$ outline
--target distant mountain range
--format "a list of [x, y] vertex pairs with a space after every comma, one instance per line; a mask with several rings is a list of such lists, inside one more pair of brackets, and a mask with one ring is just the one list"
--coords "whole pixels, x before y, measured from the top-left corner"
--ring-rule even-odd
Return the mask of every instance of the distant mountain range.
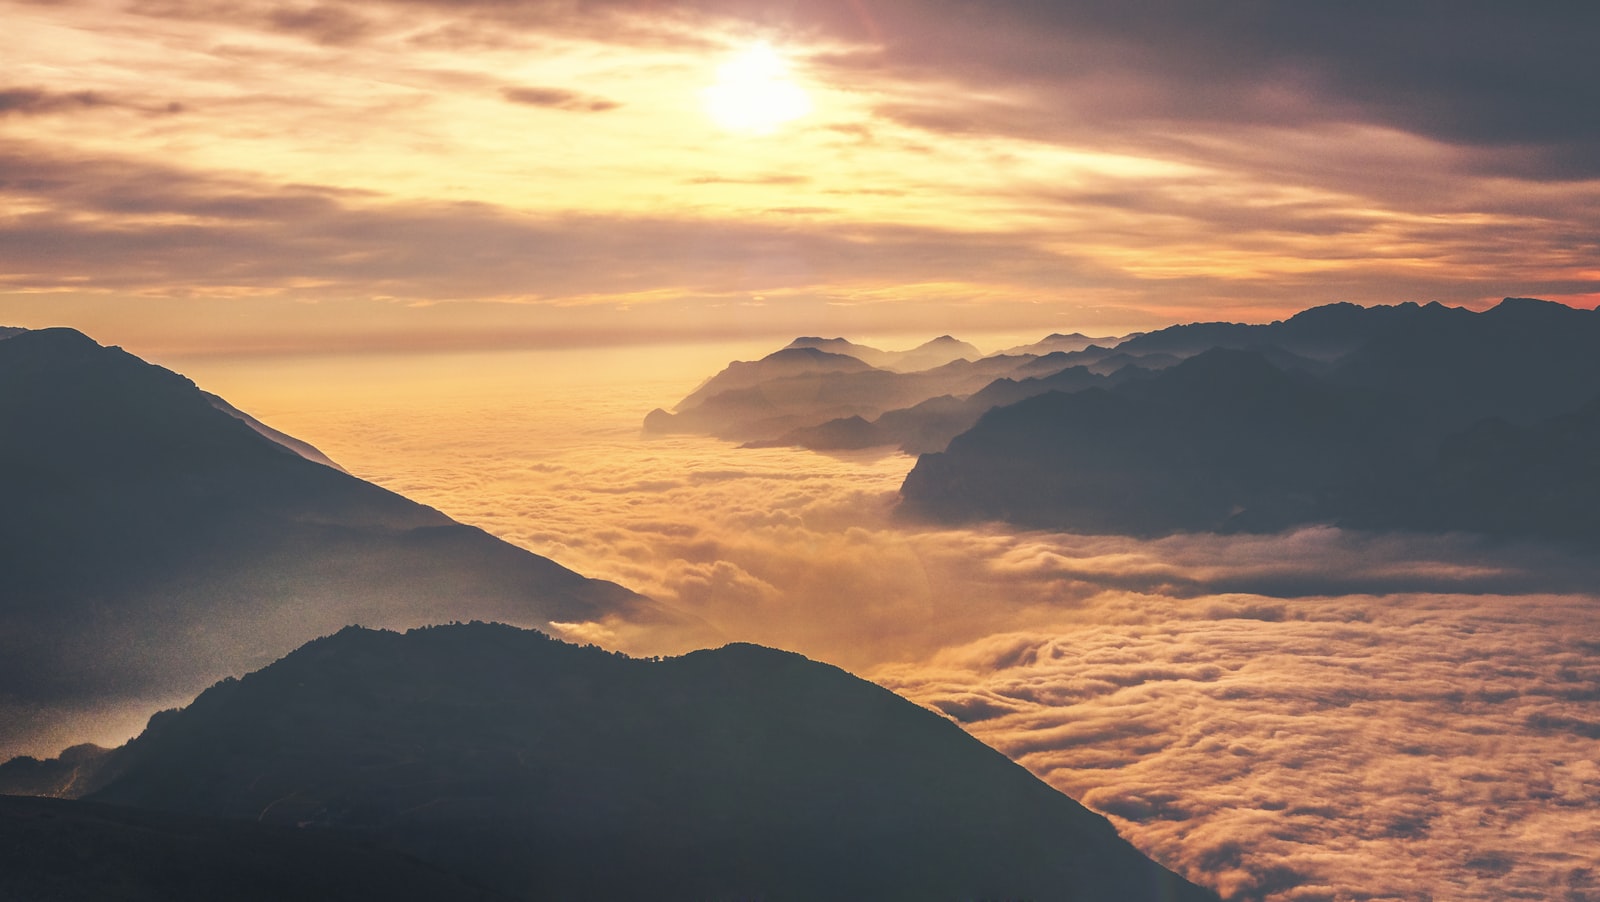
[[941, 453], [922, 454], [902, 486], [903, 512], [953, 522], [998, 518], [1025, 526], [1146, 535], [1188, 531], [1273, 531], [1310, 522], [1365, 528], [1446, 531], [1593, 541], [1600, 538], [1600, 313], [1529, 299], [1509, 299], [1483, 314], [1439, 305], [1362, 308], [1344, 304], [1318, 308], [1270, 325], [1198, 324], [1150, 333], [1122, 344], [1119, 351], [1192, 356], [1158, 374], [1073, 393], [1051, 392], [988, 411]]
[[702, 433], [739, 441], [769, 441], [792, 431], [836, 419], [877, 415], [891, 409], [911, 406], [939, 395], [973, 393], [1032, 358], [989, 359], [976, 363], [960, 358], [917, 373], [876, 368], [855, 357], [808, 347], [789, 347], [754, 362], [734, 362], [680, 402], [672, 414], [657, 408], [644, 419], [646, 433]]
[[1092, 347], [1113, 347], [1143, 333], [1135, 333], [1119, 337], [1106, 336], [1102, 337], [1093, 337], [1076, 332], [1068, 334], [1054, 333], [1037, 342], [1018, 346], [997, 352], [997, 356], [1017, 356], [1026, 355], [1042, 357], [1058, 353], [1072, 353], [1084, 351]]
[[[1368, 307], [1328, 304], [1271, 324], [1195, 323], [1110, 340], [1058, 334], [987, 357], [968, 355], [922, 371], [890, 371], [885, 353], [840, 339], [803, 338], [757, 362], [732, 364], [668, 412], [651, 411], [644, 431], [702, 433], [757, 446], [793, 446], [826, 452], [893, 447], [920, 457], [902, 487], [902, 514], [954, 523], [997, 518], [1024, 526], [1145, 535], [1190, 531], [1274, 531], [1306, 523], [1332, 523], [1352, 527], [1590, 540], [1600, 537], [1600, 443], [1594, 435], [1600, 402], [1600, 313], [1535, 299], [1510, 298], [1482, 313], [1435, 303]], [[954, 352], [953, 339], [929, 344]]]
[[[261, 671], [213, 686], [186, 708], [157, 716], [142, 735], [117, 751], [78, 752], [72, 793], [88, 800], [187, 818], [250, 822], [206, 837], [212, 848], [250, 863], [366, 844], [369, 858], [396, 853], [496, 894], [518, 899], [788, 900], [867, 899], [1199, 900], [1216, 899], [1142, 857], [1111, 826], [941, 717], [842, 671], [783, 652], [743, 644], [661, 660], [633, 659], [500, 625], [464, 624], [397, 633], [351, 628], [311, 643]], [[33, 779], [59, 762], [0, 765], [0, 790]], [[88, 807], [67, 816], [155, 820], [156, 815]], [[261, 832], [273, 826], [298, 827], [305, 849]], [[201, 821], [172, 820], [157, 829], [190, 834]], [[0, 804], [0, 836], [17, 814]], [[39, 840], [47, 860], [62, 862], [61, 852]]]
[[[900, 446], [906, 450], [942, 449], [949, 438], [969, 427], [1004, 389], [994, 385], [997, 380], [1021, 380], [1023, 387], [1007, 396], [1050, 390], [1043, 380], [1069, 369], [1102, 362], [1095, 338], [1059, 335], [1000, 354], [984, 356], [972, 345], [945, 335], [905, 352], [886, 352], [842, 339], [800, 338], [758, 361], [732, 363], [677, 404], [672, 412], [660, 409], [649, 412], [643, 426], [647, 434], [695, 433], [764, 446], [796, 446], [822, 450], [850, 450], [880, 446]], [[1128, 360], [1119, 360], [1116, 367], [1095, 370], [1097, 375], [1108, 375]], [[972, 397], [992, 388], [988, 396]]]
[[810, 348], [857, 358], [875, 367], [900, 372], [914, 372], [933, 368], [960, 359], [975, 359], [982, 355], [976, 347], [946, 334], [907, 351], [891, 352], [853, 343], [841, 338], [825, 339], [813, 337], [801, 337], [790, 343], [785, 349]]
[[611, 612], [666, 618], [677, 616], [615, 584], [592, 580], [328, 465], [317, 450], [264, 426], [182, 377], [67, 329], [15, 330], [0, 341], [0, 701], [0, 756], [34, 748], [33, 737], [68, 711], [100, 708], [117, 699], [149, 700], [188, 696], [223, 676], [267, 664], [308, 640], [354, 622], [400, 628], [454, 619], [492, 619], [532, 626], [597, 618]]

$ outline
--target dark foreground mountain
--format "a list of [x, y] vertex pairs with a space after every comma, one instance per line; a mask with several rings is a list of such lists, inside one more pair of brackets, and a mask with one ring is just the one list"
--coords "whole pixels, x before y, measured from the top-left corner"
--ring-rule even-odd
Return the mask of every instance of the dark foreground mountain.
[[89, 800], [361, 837], [524, 899], [1199, 900], [1214, 898], [1146, 859], [1116, 835], [1110, 825], [938, 715], [840, 670], [783, 652], [743, 644], [661, 660], [633, 659], [500, 625], [464, 624], [398, 634], [353, 628], [311, 643], [262, 671], [212, 687], [186, 709], [159, 715], [142, 736], [103, 759]]
[[346, 835], [54, 799], [0, 796], [0, 899], [60, 902], [277, 902], [298, 898], [331, 902], [478, 900], [496, 902], [507, 897], [433, 866]]
[[[1076, 394], [1048, 393], [992, 410], [941, 452], [922, 455], [902, 486], [903, 511], [946, 521], [1000, 519], [1032, 527], [1147, 535], [1189, 531], [1273, 531], [1308, 523], [1423, 531], [1460, 531], [1593, 542], [1600, 533], [1600, 314], [1538, 301], [1510, 299], [1484, 314], [1446, 307], [1320, 308], [1269, 326], [1206, 324], [1151, 333], [1126, 344], [1184, 353], [1209, 340], [1223, 343], [1149, 378]], [[1256, 341], [1275, 342], [1242, 350], [1229, 347]]]
[[354, 622], [398, 628], [453, 619], [494, 619], [534, 626], [598, 618], [616, 610], [649, 614], [654, 604], [614, 584], [591, 580], [412, 501], [317, 462], [263, 433], [183, 377], [64, 328], [20, 332], [0, 341], [0, 724], [0, 756], [41, 749], [41, 731], [53, 727], [52, 747], [60, 747], [66, 717], [100, 715], [120, 700], [170, 704], [221, 678], [268, 663], [308, 640]]

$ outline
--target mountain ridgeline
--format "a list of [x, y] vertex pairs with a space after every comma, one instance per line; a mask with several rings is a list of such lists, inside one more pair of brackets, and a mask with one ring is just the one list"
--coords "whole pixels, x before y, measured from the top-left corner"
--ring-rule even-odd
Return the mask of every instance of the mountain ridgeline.
[[[846, 899], [1206, 900], [1216, 898], [1148, 860], [1117, 836], [1110, 824], [933, 713], [835, 668], [788, 653], [742, 644], [660, 660], [634, 659], [500, 625], [472, 623], [395, 633], [352, 628], [313, 642], [259, 672], [213, 686], [183, 710], [163, 713], [133, 742], [95, 758], [72, 791], [90, 801], [179, 816], [299, 827], [301, 833], [404, 855], [502, 896], [519, 899], [801, 900]], [[0, 767], [0, 787], [17, 768]]]
[[942, 449], [951, 437], [970, 427], [988, 407], [1067, 384], [1075, 388], [1101, 383], [1111, 372], [1098, 366], [1114, 354], [1094, 342], [1114, 345], [1119, 339], [1095, 339], [1055, 334], [1040, 342], [984, 358], [974, 346], [945, 335], [908, 351], [887, 352], [840, 339], [802, 338], [758, 361], [732, 363], [676, 405], [673, 412], [655, 409], [643, 421], [646, 434], [700, 433], [759, 446], [795, 446], [821, 450], [853, 450], [876, 447], [897, 447], [911, 452]]
[[1433, 303], [1367, 307], [1341, 303], [1318, 307], [1270, 324], [1194, 323], [1110, 340], [1058, 335], [986, 357], [970, 355], [918, 371], [890, 371], [880, 352], [839, 339], [803, 339], [757, 363], [732, 364], [669, 412], [653, 411], [646, 432], [698, 432], [757, 446], [790, 445], [822, 451], [892, 448], [920, 456], [902, 486], [902, 516], [951, 523], [1000, 520], [1027, 527], [1146, 536], [1209, 531], [1271, 532], [1316, 522], [1363, 529], [1474, 533], [1594, 542], [1600, 539], [1600, 313], [1535, 299], [1509, 298], [1483, 313]]
[[121, 699], [146, 704], [190, 696], [217, 679], [271, 662], [304, 642], [353, 622], [401, 628], [452, 619], [494, 619], [531, 626], [594, 619], [616, 611], [666, 617], [652, 602], [613, 584], [590, 579], [321, 462], [315, 449], [266, 428], [178, 375], [67, 329], [16, 330], [0, 344], [0, 628], [0, 757], [39, 749], [41, 731], [61, 725], [69, 712], [108, 708]]
[[1535, 300], [1509, 299], [1485, 313], [1435, 306], [1319, 308], [1268, 326], [1206, 325], [1152, 333], [1129, 342], [1133, 350], [1197, 354], [1154, 376], [1103, 389], [1045, 394], [992, 410], [940, 452], [922, 455], [902, 485], [903, 513], [950, 522], [997, 519], [1031, 527], [1143, 535], [1206, 531], [1270, 532], [1316, 522], [1361, 529], [1474, 533], [1594, 543], [1600, 539], [1600, 314]]

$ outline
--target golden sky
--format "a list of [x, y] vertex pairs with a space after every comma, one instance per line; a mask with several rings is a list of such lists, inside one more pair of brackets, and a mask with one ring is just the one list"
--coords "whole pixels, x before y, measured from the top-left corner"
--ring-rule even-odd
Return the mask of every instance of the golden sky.
[[1188, 4], [716, 0], [312, 0], [4, 0], [0, 97], [0, 324], [73, 326], [137, 350], [560, 346], [821, 333], [863, 335], [1132, 330], [1197, 319], [1269, 320], [1318, 303], [1428, 300], [1482, 307], [1505, 295], [1536, 295], [1589, 307], [1600, 301], [1600, 69], [1587, 42], [1599, 23], [1592, 9], [1418, 3], [1199, 9]]

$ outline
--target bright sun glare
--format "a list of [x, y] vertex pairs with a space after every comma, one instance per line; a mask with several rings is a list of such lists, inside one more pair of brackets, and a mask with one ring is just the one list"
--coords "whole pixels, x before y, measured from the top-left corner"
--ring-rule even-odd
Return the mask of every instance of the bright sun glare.
[[718, 68], [718, 82], [701, 93], [705, 107], [716, 124], [730, 131], [748, 134], [770, 134], [783, 124], [811, 112], [811, 102], [805, 91], [790, 78], [785, 61], [765, 42], [752, 45]]

